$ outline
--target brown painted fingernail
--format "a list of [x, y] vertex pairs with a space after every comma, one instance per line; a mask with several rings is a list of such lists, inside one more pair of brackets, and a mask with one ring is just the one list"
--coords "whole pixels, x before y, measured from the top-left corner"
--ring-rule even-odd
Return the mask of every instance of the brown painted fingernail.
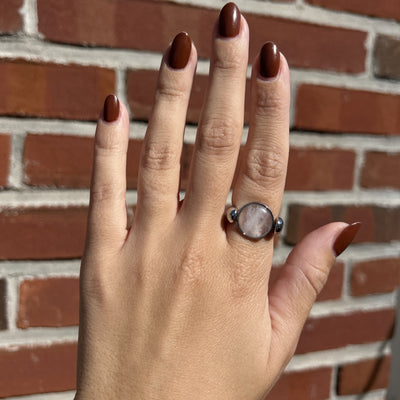
[[238, 8], [235, 3], [231, 2], [225, 5], [222, 9], [219, 16], [219, 32], [220, 36], [227, 37], [234, 37], [238, 35], [240, 30], [241, 14]]
[[191, 53], [192, 42], [188, 33], [184, 32], [180, 32], [174, 39], [171, 46], [169, 54], [169, 58], [168, 62], [171, 67], [176, 69], [180, 69], [184, 68], [187, 64]]
[[111, 94], [106, 97], [104, 104], [103, 113], [103, 119], [108, 122], [113, 122], [117, 120], [119, 115], [119, 101], [117, 97], [117, 96]]
[[336, 257], [340, 255], [349, 245], [353, 240], [357, 233], [361, 225], [360, 221], [349, 225], [345, 228], [343, 230], [338, 236], [335, 241], [333, 246], [333, 250]]
[[271, 78], [276, 77], [279, 71], [280, 65], [280, 53], [275, 43], [271, 42], [266, 42], [263, 46], [260, 52], [260, 73], [263, 77], [267, 78]]

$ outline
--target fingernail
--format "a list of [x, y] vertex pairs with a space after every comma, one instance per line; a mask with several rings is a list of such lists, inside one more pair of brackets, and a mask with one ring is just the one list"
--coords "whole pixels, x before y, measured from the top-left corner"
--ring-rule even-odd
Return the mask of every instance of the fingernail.
[[119, 101], [117, 97], [117, 96], [111, 94], [106, 97], [104, 104], [103, 113], [103, 119], [107, 122], [113, 122], [118, 119], [119, 113]]
[[263, 77], [267, 78], [271, 78], [276, 77], [279, 71], [280, 63], [280, 53], [275, 43], [271, 42], [266, 42], [263, 46], [260, 52], [260, 73]]
[[238, 8], [235, 3], [231, 2], [225, 5], [222, 9], [219, 16], [219, 32], [220, 36], [227, 37], [234, 37], [238, 35], [240, 30], [241, 14]]
[[336, 257], [340, 255], [349, 245], [353, 240], [357, 233], [361, 225], [360, 221], [349, 225], [345, 228], [343, 230], [338, 236], [335, 241], [333, 246], [333, 250]]
[[189, 34], [185, 32], [181, 32], [177, 35], [176, 35], [172, 43], [169, 54], [169, 58], [168, 62], [170, 66], [175, 69], [180, 69], [184, 68], [187, 64], [191, 53], [192, 43]]

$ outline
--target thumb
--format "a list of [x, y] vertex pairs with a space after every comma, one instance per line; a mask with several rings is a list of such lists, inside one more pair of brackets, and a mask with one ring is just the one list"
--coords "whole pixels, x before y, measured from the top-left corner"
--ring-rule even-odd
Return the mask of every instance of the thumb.
[[297, 244], [290, 254], [277, 280], [269, 291], [269, 304], [271, 320], [272, 338], [270, 357], [276, 357], [281, 359], [275, 361], [281, 365], [286, 364], [294, 352], [300, 334], [311, 308], [326, 282], [331, 268], [334, 264], [337, 256], [345, 250], [354, 238], [361, 224], [357, 222], [350, 225], [342, 222], [336, 222], [324, 226], [310, 233]]

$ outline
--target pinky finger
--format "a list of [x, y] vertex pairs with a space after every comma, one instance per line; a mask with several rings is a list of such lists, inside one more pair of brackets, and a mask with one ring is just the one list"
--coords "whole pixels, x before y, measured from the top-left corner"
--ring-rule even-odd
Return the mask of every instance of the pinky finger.
[[90, 195], [90, 202], [88, 222], [88, 242], [101, 245], [106, 242], [122, 245], [126, 237], [127, 215], [125, 198], [126, 192], [126, 158], [129, 136], [129, 117], [126, 109], [114, 95], [109, 95], [105, 100], [103, 112], [98, 121], [95, 137], [93, 166]]

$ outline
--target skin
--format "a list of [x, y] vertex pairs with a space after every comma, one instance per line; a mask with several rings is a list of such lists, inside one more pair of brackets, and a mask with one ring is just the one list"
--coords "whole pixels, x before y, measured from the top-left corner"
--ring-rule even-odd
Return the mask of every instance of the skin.
[[[187, 67], [178, 70], [170, 68], [164, 59], [161, 65], [155, 102], [144, 143], [138, 180], [138, 200], [132, 228], [128, 229], [125, 201], [126, 181], [126, 155], [129, 131], [129, 116], [122, 102], [118, 118], [114, 123], [99, 119], [96, 133], [92, 184], [86, 248], [81, 270], [81, 301], [77, 400], [101, 399], [222, 399], [261, 400], [269, 392], [293, 354], [304, 322], [335, 261], [332, 249], [335, 239], [348, 225], [344, 223], [329, 224], [306, 236], [292, 251], [276, 283], [268, 290], [274, 242], [270, 239], [255, 241], [244, 238], [233, 224], [226, 224], [224, 216], [226, 202], [237, 163], [243, 124], [244, 102], [249, 36], [247, 23], [242, 15], [239, 36], [224, 39], [214, 33], [209, 86], [199, 126], [188, 188], [183, 203], [178, 202], [180, 161], [187, 106], [197, 59], [196, 49], [193, 44]], [[233, 187], [233, 204], [240, 206], [252, 201], [259, 201], [269, 205], [275, 216], [279, 215], [287, 169], [290, 95], [288, 65], [282, 53], [277, 78], [265, 79], [260, 76], [258, 58], [253, 60], [251, 110], [249, 137]]]

